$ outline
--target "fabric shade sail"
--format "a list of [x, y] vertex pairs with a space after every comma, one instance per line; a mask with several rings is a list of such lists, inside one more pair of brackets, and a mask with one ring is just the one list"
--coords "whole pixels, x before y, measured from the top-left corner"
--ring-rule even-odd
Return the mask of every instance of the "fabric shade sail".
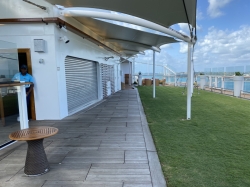
[[122, 52], [129, 54], [136, 54], [140, 52], [141, 51], [142, 52], [148, 49], [152, 49], [154, 47], [160, 48], [161, 45], [178, 42], [178, 41], [173, 38], [166, 36], [150, 33], [125, 27], [102, 21], [90, 18], [80, 17], [76, 17], [75, 19], [103, 38], [105, 43], [106, 42], [110, 42], [120, 50], [119, 52], [124, 53]]
[[167, 27], [179, 23], [189, 23], [194, 28], [196, 28], [196, 14], [197, 0], [148, 0], [138, 1], [140, 0], [80, 0], [46, 0], [53, 4], [61, 5], [65, 7], [84, 7], [101, 9], [114, 11], [123, 13], [138, 17], [158, 24]]

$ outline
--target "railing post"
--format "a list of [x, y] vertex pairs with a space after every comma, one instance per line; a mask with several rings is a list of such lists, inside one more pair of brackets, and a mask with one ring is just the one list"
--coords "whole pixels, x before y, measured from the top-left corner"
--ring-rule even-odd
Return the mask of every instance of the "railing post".
[[20, 121], [20, 127], [21, 129], [25, 129], [29, 128], [28, 120], [27, 105], [26, 94], [25, 85], [20, 85], [22, 86], [16, 86], [18, 98], [19, 113]]
[[213, 87], [212, 86], [212, 76], [210, 74], [209, 79], [209, 88]]
[[215, 83], [214, 87], [217, 88], [218, 86], [218, 77], [215, 77], [215, 81], [214, 85]]

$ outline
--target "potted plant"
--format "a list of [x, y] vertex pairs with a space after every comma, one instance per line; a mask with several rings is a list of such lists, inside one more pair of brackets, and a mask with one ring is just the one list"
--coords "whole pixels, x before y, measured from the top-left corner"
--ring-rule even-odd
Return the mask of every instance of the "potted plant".
[[235, 72], [235, 76], [233, 77], [234, 83], [234, 96], [239, 97], [240, 97], [240, 93], [243, 88], [243, 84], [244, 80], [243, 74], [240, 72]]
[[235, 72], [235, 76], [243, 76], [243, 74], [239, 72]]
[[205, 77], [204, 73], [200, 73], [200, 88], [203, 89], [204, 89], [204, 87], [206, 83], [206, 75]]
[[142, 75], [140, 71], [138, 74], [138, 85], [141, 86], [142, 84]]

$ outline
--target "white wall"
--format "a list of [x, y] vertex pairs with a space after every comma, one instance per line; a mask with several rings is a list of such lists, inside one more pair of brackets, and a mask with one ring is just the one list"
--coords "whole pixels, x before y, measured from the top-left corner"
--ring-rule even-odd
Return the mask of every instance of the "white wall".
[[[100, 63], [105, 63], [110, 65], [117, 64], [119, 57], [80, 37], [70, 32], [64, 32], [56, 27], [55, 24], [51, 24], [47, 25], [43, 24], [13, 24], [11, 25], [7, 25], [1, 26], [0, 33], [0, 40], [16, 43], [18, 48], [30, 48], [31, 52], [32, 67], [32, 71], [35, 81], [35, 87], [34, 92], [35, 98], [36, 116], [37, 120], [52, 119], [61, 119], [68, 116], [66, 87], [64, 62], [67, 55], [90, 60]], [[40, 53], [34, 52], [34, 39], [44, 39], [46, 42], [46, 53]], [[102, 99], [102, 89], [100, 71], [98, 77], [99, 81], [99, 99]], [[70, 41], [67, 45], [63, 41], [59, 41], [59, 37], [66, 35]], [[103, 59], [108, 56], [113, 56], [116, 58], [106, 61]], [[39, 64], [39, 59], [44, 59], [44, 64]], [[117, 86], [116, 91], [121, 89]], [[116, 81], [116, 85], [120, 85]], [[120, 82], [119, 78], [116, 80]]]
[[[18, 48], [29, 48], [31, 51], [32, 71], [35, 81], [35, 87], [34, 92], [35, 98], [36, 116], [37, 120], [52, 119], [62, 119], [68, 115], [66, 86], [65, 75], [65, 69], [64, 62], [67, 55], [90, 60], [115, 66], [119, 72], [120, 70], [120, 65], [116, 65], [120, 58], [114, 54], [103, 49], [85, 39], [82, 38], [70, 32], [64, 32], [61, 30], [53, 23], [46, 25], [42, 23], [39, 24], [12, 24], [0, 25], [0, 40], [16, 43]], [[33, 0], [33, 2], [48, 8], [47, 12], [33, 5], [31, 5], [21, 0], [0, 0], [0, 19], [7, 18], [33, 18], [56, 17], [58, 16], [58, 9], [50, 4], [43, 0]], [[59, 18], [64, 19], [71, 24], [87, 33], [93, 37], [102, 40], [96, 34], [74, 19], [61, 17]], [[40, 53], [34, 52], [34, 39], [45, 39], [47, 49], [45, 53]], [[100, 72], [98, 68], [99, 92], [99, 99], [102, 99], [102, 89]], [[115, 73], [116, 81], [116, 91], [121, 90], [121, 76], [117, 77]], [[65, 35], [70, 39], [70, 43], [66, 44], [59, 40], [59, 37]], [[116, 58], [105, 61], [104, 57], [114, 56]], [[44, 59], [44, 64], [39, 64], [39, 59]]]
[[[11, 25], [7, 25], [1, 26], [0, 33], [0, 40], [16, 43], [18, 48], [29, 48], [31, 51], [32, 71], [35, 81], [34, 93], [35, 99], [36, 117], [38, 120], [49, 119], [60, 119], [60, 113], [58, 109], [59, 104], [57, 88], [58, 83], [57, 74], [57, 69], [55, 55], [54, 25], [50, 24], [49, 25], [41, 24], [34, 24], [30, 25], [26, 24], [13, 24]], [[34, 52], [34, 39], [44, 39], [46, 42], [46, 52], [42, 53]], [[44, 64], [39, 64], [39, 59], [44, 59]]]
[[[55, 27], [55, 33], [56, 53], [57, 65], [60, 69], [60, 71], [58, 71], [59, 93], [60, 108], [61, 112], [60, 113], [60, 117], [62, 118], [68, 115], [67, 102], [66, 84], [65, 75], [65, 64], [64, 62], [67, 55], [71, 56], [81, 58], [98, 62], [98, 64], [102, 63], [111, 65], [115, 64], [116, 61], [119, 60], [119, 57], [114, 55], [115, 54], [111, 53], [81, 37], [70, 32], [65, 32]], [[101, 76], [100, 71], [97, 72], [99, 73], [98, 78], [99, 82], [98, 87], [98, 99], [101, 100], [102, 98], [102, 93]], [[58, 40], [60, 36], [67, 36], [70, 41], [70, 42], [66, 44], [63, 42]], [[114, 59], [110, 59], [107, 61], [104, 60], [104, 57], [108, 57], [110, 56], [114, 56]], [[118, 87], [116, 91], [120, 90]]]

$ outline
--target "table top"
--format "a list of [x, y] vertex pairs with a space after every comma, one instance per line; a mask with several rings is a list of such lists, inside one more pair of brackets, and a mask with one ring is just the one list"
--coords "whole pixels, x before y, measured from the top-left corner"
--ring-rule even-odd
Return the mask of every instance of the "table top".
[[58, 129], [53, 127], [43, 126], [40, 126], [36, 127], [32, 127], [30, 128], [17, 131], [10, 134], [9, 137], [12, 140], [25, 141], [32, 140], [36, 140], [41, 139], [52, 136], [58, 133]]

